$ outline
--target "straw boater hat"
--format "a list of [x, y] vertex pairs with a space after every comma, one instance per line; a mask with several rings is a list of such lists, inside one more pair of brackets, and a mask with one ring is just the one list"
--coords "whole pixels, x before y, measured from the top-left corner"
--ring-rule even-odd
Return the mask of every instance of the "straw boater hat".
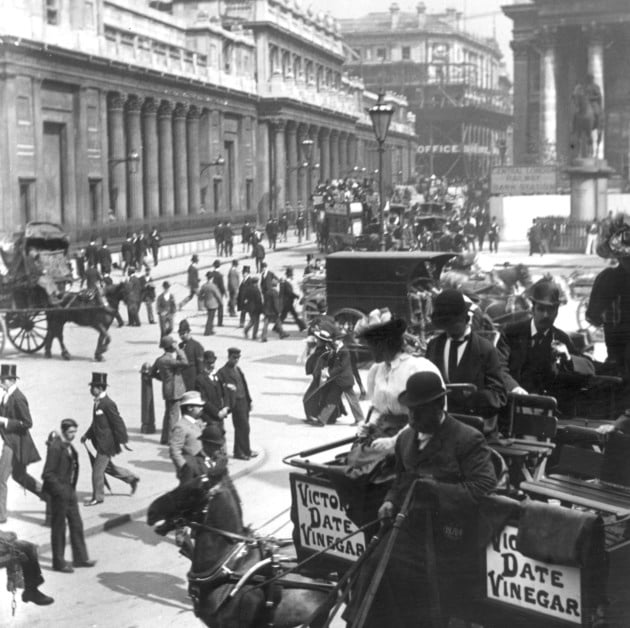
[[366, 317], [359, 320], [355, 327], [355, 334], [360, 337], [366, 340], [372, 340], [402, 335], [406, 329], [406, 322], [402, 319], [398, 318], [394, 318], [389, 308], [373, 309]]
[[200, 392], [196, 391], [186, 391], [181, 398], [180, 402], [180, 406], [204, 406], [205, 404], [201, 396]]

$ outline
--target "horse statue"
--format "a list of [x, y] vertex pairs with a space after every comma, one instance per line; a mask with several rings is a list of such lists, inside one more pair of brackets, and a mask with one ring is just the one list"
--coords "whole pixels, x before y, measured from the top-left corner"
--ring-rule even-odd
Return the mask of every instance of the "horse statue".
[[308, 622], [314, 628], [323, 626], [335, 597], [328, 595], [335, 587], [330, 583], [294, 574], [281, 576], [272, 583], [267, 582], [288, 570], [281, 565], [290, 564], [295, 561], [276, 553], [281, 544], [272, 540], [253, 537], [243, 525], [240, 503], [236, 490], [226, 474], [220, 478], [200, 477], [189, 481], [155, 500], [148, 509], [147, 524], [152, 525], [165, 520], [155, 531], [165, 533], [183, 522], [193, 528], [195, 537], [191, 569], [188, 574], [189, 592], [194, 604], [195, 615], [211, 628], [257, 628], [261, 626], [280, 628], [291, 628]]
[[[576, 151], [577, 157], [584, 158], [591, 158], [596, 156], [602, 139], [602, 128], [600, 115], [589, 96], [588, 86], [578, 84], [575, 88], [572, 94], [572, 100], [574, 108], [572, 123], [572, 146]], [[596, 141], [596, 145], [593, 140], [593, 132], [597, 130]]]

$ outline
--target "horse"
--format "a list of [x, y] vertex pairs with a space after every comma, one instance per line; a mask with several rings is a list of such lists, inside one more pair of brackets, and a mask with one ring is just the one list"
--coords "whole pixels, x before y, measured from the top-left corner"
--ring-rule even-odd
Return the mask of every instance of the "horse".
[[473, 295], [486, 295], [501, 296], [516, 295], [519, 287], [524, 290], [530, 287], [533, 282], [528, 267], [520, 263], [515, 265], [507, 264], [502, 267], [488, 272], [469, 269], [459, 269], [453, 268], [443, 271], [440, 277], [440, 283], [443, 289], [450, 288], [460, 290]]
[[[597, 114], [592, 105], [588, 97], [588, 93], [583, 85], [579, 84], [575, 87], [572, 96], [572, 101], [574, 105], [574, 111], [572, 123], [572, 148], [576, 149], [577, 157], [588, 158], [595, 156], [601, 142], [602, 136], [601, 124], [598, 123]], [[596, 146], [594, 146], [593, 135], [593, 130], [597, 130], [597, 135]]]
[[288, 579], [285, 575], [269, 585], [255, 586], [276, 576], [278, 563], [290, 562], [277, 554], [278, 545], [271, 541], [249, 536], [249, 530], [244, 527], [238, 494], [226, 473], [221, 478], [203, 476], [189, 481], [157, 499], [150, 506], [147, 513], [147, 524], [152, 525], [165, 520], [155, 531], [166, 533], [183, 520], [193, 528], [195, 538], [191, 569], [188, 574], [189, 592], [193, 600], [195, 615], [207, 625], [216, 628], [252, 628], [263, 626], [289, 628], [309, 622], [313, 628], [323, 626], [327, 618], [329, 609], [334, 601], [329, 595], [333, 584], [294, 574]]
[[119, 313], [119, 307], [121, 302], [126, 304], [126, 290], [127, 286], [125, 282], [118, 282], [120, 283], [106, 285], [104, 289], [104, 295], [109, 307], [114, 311], [114, 315], [120, 328], [124, 325], [123, 320]]
[[97, 331], [99, 335], [94, 356], [95, 361], [104, 361], [103, 355], [107, 350], [111, 340], [108, 331], [115, 317], [115, 313], [103, 305], [87, 292], [83, 291], [73, 295], [72, 300], [57, 309], [50, 309], [46, 311], [47, 330], [44, 342], [45, 357], [52, 358], [52, 342], [56, 338], [60, 345], [63, 359], [69, 360], [71, 356], [64, 343], [63, 336], [63, 328], [65, 324], [70, 322], [80, 326], [91, 327]]

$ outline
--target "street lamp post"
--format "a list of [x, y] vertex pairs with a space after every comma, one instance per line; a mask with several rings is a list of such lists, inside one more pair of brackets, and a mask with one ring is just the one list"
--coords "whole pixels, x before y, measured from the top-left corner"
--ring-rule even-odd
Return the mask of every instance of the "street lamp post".
[[376, 104], [367, 111], [371, 119], [376, 139], [378, 143], [378, 161], [379, 165], [378, 169], [379, 179], [379, 210], [381, 237], [381, 251], [385, 251], [386, 247], [385, 238], [385, 226], [384, 213], [383, 190], [383, 163], [384, 145], [394, 111], [394, 107], [383, 102], [383, 93], [379, 93], [378, 100]]
[[[312, 155], [314, 144], [314, 140], [307, 138], [301, 141], [301, 145], [304, 155], [307, 172], [307, 183], [309, 187], [312, 187], [312, 175], [311, 177], [312, 169]], [[305, 238], [308, 242], [310, 235], [309, 229], [311, 218], [311, 214], [312, 210], [309, 205], [310, 194], [312, 194], [312, 190], [309, 190], [309, 198], [306, 199], [306, 215], [304, 216], [305, 224]]]
[[201, 166], [200, 175], [202, 174], [210, 168], [216, 166], [225, 166], [225, 160], [222, 156], [218, 156], [214, 161], [210, 162], [203, 162], [199, 165]]

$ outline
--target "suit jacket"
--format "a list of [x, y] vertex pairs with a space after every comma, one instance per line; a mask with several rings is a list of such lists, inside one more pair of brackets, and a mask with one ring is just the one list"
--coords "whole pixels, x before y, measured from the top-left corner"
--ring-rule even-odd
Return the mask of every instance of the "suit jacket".
[[210, 279], [202, 285], [198, 296], [199, 300], [207, 310], [218, 309], [222, 302], [222, 295], [219, 289], [213, 281]]
[[211, 280], [218, 289], [222, 297], [226, 294], [225, 285], [223, 276], [220, 271], [214, 269], [211, 273]]
[[121, 444], [127, 441], [121, 439], [117, 434], [114, 425], [122, 421], [116, 403], [106, 395], [94, 401], [93, 416], [92, 422], [85, 435], [89, 439], [91, 440], [97, 452], [109, 456], [113, 456], [121, 452]]
[[200, 392], [201, 396], [205, 403], [202, 418], [207, 421], [215, 421], [222, 422], [223, 420], [217, 413], [227, 405], [225, 397], [226, 397], [221, 380], [216, 373], [213, 372], [210, 377], [203, 371], [197, 375], [195, 382], [195, 389]]
[[110, 273], [112, 266], [112, 256], [110, 251], [107, 245], [103, 245], [98, 251], [98, 259], [102, 273]]
[[491, 453], [484, 437], [480, 432], [446, 414], [444, 420], [423, 449], [419, 450], [417, 435], [411, 428], [407, 427], [400, 433], [395, 446], [395, 462], [396, 478], [385, 499], [391, 501], [397, 508], [401, 507], [413, 479], [424, 476], [433, 478], [436, 484], [435, 491], [441, 516], [464, 514], [478, 504], [480, 498], [490, 493], [496, 486], [496, 477], [491, 460]]
[[237, 268], [233, 267], [228, 271], [228, 290], [230, 295], [237, 294], [239, 289], [240, 283], [240, 275]]
[[187, 275], [187, 283], [188, 287], [192, 290], [197, 290], [199, 286], [200, 281], [199, 280], [199, 273], [197, 267], [192, 263], [188, 266]]
[[163, 316], [171, 315], [175, 314], [177, 308], [173, 294], [169, 294], [169, 298], [167, 300], [164, 296], [164, 293], [161, 293], [157, 298], [157, 306], [158, 315]]
[[170, 434], [169, 443], [169, 454], [178, 471], [184, 466], [189, 458], [196, 455], [202, 448], [199, 438], [202, 431], [202, 426], [200, 421], [192, 422], [183, 417], [173, 426]]
[[182, 374], [183, 369], [188, 365], [188, 361], [182, 349], [176, 348], [175, 353], [166, 352], [161, 356], [157, 358], [150, 372], [151, 377], [162, 381], [162, 391], [164, 400], [176, 400], [181, 398], [186, 390]]
[[477, 388], [477, 392], [467, 398], [453, 394], [449, 395], [449, 410], [453, 412], [477, 414], [485, 418], [495, 415], [498, 410], [506, 404], [507, 396], [502, 377], [499, 355], [492, 343], [473, 331], [454, 373], [447, 373], [447, 366], [444, 362], [444, 349], [447, 338], [445, 332], [430, 341], [427, 347], [426, 357], [438, 367], [443, 376], [446, 383], [467, 383], [474, 384]]
[[195, 389], [195, 382], [198, 375], [203, 372], [203, 360], [204, 348], [199, 342], [191, 338], [184, 343], [180, 343], [180, 347], [184, 352], [187, 358], [188, 364], [181, 372], [185, 387], [187, 391]]
[[251, 315], [260, 315], [263, 310], [263, 302], [261, 293], [257, 282], [255, 278], [249, 277], [242, 282], [239, 288], [238, 300], [237, 300], [239, 309], [249, 313]]
[[0, 426], [0, 435], [8, 447], [12, 448], [15, 459], [24, 465], [39, 461], [41, 458], [33, 441], [29, 431], [33, 424], [27, 399], [21, 391], [16, 388], [0, 407], [0, 415], [7, 417], [9, 420], [6, 426]]
[[71, 499], [75, 491], [78, 477], [79, 465], [77, 452], [74, 447], [57, 436], [48, 446], [47, 454], [44, 468], [42, 476], [43, 480], [43, 490], [55, 498], [66, 500]]
[[236, 399], [235, 395], [236, 385], [236, 381], [235, 370], [240, 373], [245, 389], [245, 394], [248, 406], [251, 406], [252, 401], [245, 376], [242, 370], [237, 366], [233, 368], [229, 367], [226, 363], [217, 373], [217, 375], [221, 381], [227, 402], [227, 404], [230, 408], [234, 407]]
[[139, 277], [132, 275], [127, 282], [125, 291], [127, 304], [128, 303], [139, 305], [142, 300], [142, 296], [143, 286], [141, 281]]

